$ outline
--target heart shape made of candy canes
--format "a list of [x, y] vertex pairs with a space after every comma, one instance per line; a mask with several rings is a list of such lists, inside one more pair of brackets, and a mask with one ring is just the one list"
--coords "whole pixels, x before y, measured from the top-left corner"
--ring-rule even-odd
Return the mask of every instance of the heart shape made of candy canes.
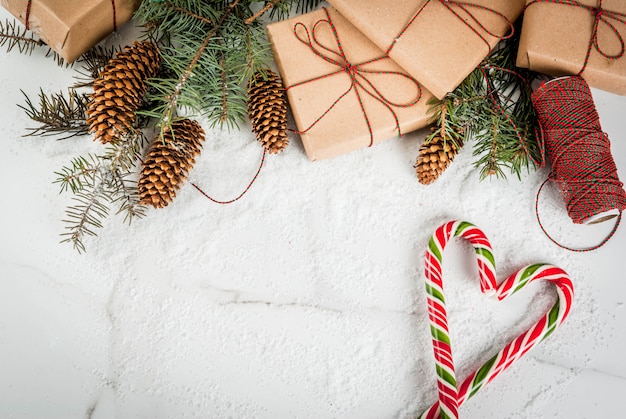
[[[430, 327], [438, 380], [438, 390], [439, 400], [421, 415], [420, 419], [458, 419], [458, 407], [513, 363], [546, 338], [562, 323], [569, 313], [573, 298], [573, 285], [567, 273], [560, 268], [547, 264], [535, 264], [524, 267], [511, 275], [498, 286], [496, 279], [495, 262], [490, 243], [485, 234], [473, 224], [463, 221], [451, 221], [439, 227], [431, 238], [425, 258], [425, 274]], [[481, 291], [486, 294], [496, 296], [499, 301], [506, 299], [529, 283], [536, 280], [546, 280], [555, 285], [558, 298], [552, 308], [538, 321], [523, 333], [509, 343], [495, 355], [465, 379], [458, 388], [457, 384], [448, 327], [447, 314], [443, 290], [442, 271], [442, 257], [445, 246], [453, 237], [461, 237], [472, 243], [477, 257]]]

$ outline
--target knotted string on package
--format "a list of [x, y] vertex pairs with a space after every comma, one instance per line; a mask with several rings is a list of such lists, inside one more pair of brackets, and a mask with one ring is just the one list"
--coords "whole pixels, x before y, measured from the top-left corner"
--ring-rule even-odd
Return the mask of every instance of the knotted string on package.
[[[536, 4], [546, 3], [580, 8], [586, 10], [593, 16], [594, 20], [593, 27], [588, 47], [582, 68], [578, 73], [579, 76], [584, 72], [588, 65], [593, 48], [601, 55], [607, 59], [612, 60], [616, 60], [622, 58], [626, 51], [626, 45], [623, 36], [617, 28], [616, 24], [626, 25], [626, 14], [604, 9], [602, 6], [602, 0], [597, 0], [597, 7], [589, 6], [574, 0], [533, 0], [526, 5], [526, 9]], [[620, 45], [619, 52], [613, 54], [608, 52], [600, 45], [599, 36], [598, 36], [600, 24], [604, 24], [614, 34]]]
[[[421, 86], [414, 78], [400, 71], [390, 71], [367, 69], [367, 65], [390, 59], [385, 55], [359, 63], [353, 63], [348, 59], [334, 24], [326, 8], [323, 9], [327, 18], [318, 20], [309, 31], [305, 24], [299, 22], [294, 25], [293, 31], [296, 38], [310, 49], [316, 55], [327, 62], [336, 66], [337, 70], [296, 83], [286, 87], [286, 91], [327, 78], [339, 76], [343, 74], [348, 75], [350, 83], [347, 89], [335, 100], [331, 103], [327, 109], [304, 130], [294, 132], [298, 134], [306, 133], [316, 125], [340, 103], [342, 99], [352, 92], [356, 95], [364, 120], [367, 126], [370, 138], [370, 147], [374, 141], [374, 134], [370, 120], [363, 101], [363, 95], [369, 96], [383, 105], [393, 117], [398, 134], [402, 135], [399, 119], [393, 107], [408, 108], [418, 103], [422, 95]], [[411, 82], [417, 89], [416, 96], [410, 101], [403, 103], [398, 103], [389, 99], [376, 87], [374, 82], [370, 79], [370, 75], [380, 75], [399, 76]], [[322, 25], [331, 29], [336, 46], [329, 47], [320, 42], [319, 38]]]
[[[401, 31], [394, 39], [392, 43], [386, 51], [386, 55], [390, 54], [392, 50], [401, 38], [415, 22], [427, 6], [432, 2], [439, 2], [444, 6], [466, 26], [485, 43], [488, 49], [488, 53], [491, 53], [492, 48], [487, 36], [500, 40], [507, 39], [514, 35], [514, 23], [504, 14], [492, 8], [472, 3], [452, 0], [426, 0]], [[476, 16], [471, 9], [488, 12], [504, 21], [509, 26], [510, 30], [505, 36], [501, 36], [488, 29]], [[467, 18], [463, 18], [463, 14], [467, 16]]]
[[[25, 14], [25, 26], [27, 30], [30, 30], [30, 15], [32, 3], [32, 0], [28, 0], [27, 2]], [[112, 9], [113, 13], [113, 30], [117, 32], [117, 18], [115, 0], [111, 0]]]
[[[587, 251], [597, 249], [609, 240], [616, 231], [620, 221], [622, 212], [626, 209], [626, 192], [623, 188], [623, 183], [619, 180], [616, 165], [610, 151], [610, 144], [608, 136], [601, 128], [600, 121], [589, 86], [581, 76], [558, 78], [542, 85], [532, 94], [532, 101], [536, 110], [541, 132], [540, 139], [545, 155], [551, 162], [551, 172], [537, 192], [536, 214], [540, 227], [549, 239], [561, 247], [573, 251]], [[568, 214], [574, 223], [584, 223], [593, 217], [617, 210], [619, 214], [614, 228], [599, 245], [583, 249], [578, 249], [561, 245], [549, 235], [541, 222], [538, 209], [539, 195], [549, 179], [557, 184], [565, 202]]]

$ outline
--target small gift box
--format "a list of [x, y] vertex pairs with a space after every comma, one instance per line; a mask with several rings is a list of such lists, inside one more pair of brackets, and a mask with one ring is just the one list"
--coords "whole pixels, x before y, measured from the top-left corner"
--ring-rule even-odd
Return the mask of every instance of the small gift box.
[[52, 49], [69, 62], [73, 61], [105, 37], [131, 18], [134, 12], [140, 4], [139, 0], [14, 0], [0, 0], [0, 4], [35, 33]]
[[581, 75], [590, 86], [626, 96], [626, 61], [624, 39], [626, 35], [626, 1], [622, 0], [529, 0], [525, 11], [517, 60], [517, 65], [542, 73], [554, 76]]
[[377, 143], [401, 134], [427, 126], [430, 118], [428, 101], [433, 98], [414, 78], [408, 75], [394, 62], [335, 10], [323, 8], [297, 17], [268, 25], [267, 30], [278, 68], [283, 80], [292, 113], [308, 158], [314, 160], [329, 158]]
[[514, 22], [524, 8], [525, 0], [472, 0], [464, 1], [442, 0], [394, 1], [368, 0], [328, 0], [332, 5], [353, 24], [427, 89], [439, 98], [452, 91], [471, 73], [501, 39], [510, 35]]

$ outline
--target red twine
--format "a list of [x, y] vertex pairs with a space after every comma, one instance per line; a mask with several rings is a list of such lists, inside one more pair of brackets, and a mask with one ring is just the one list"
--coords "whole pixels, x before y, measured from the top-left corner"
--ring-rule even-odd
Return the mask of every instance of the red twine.
[[[531, 6], [538, 3], [545, 3], [562, 5], [580, 8], [590, 12], [594, 20], [593, 28], [586, 56], [582, 67], [578, 74], [579, 76], [584, 72], [588, 65], [592, 50], [594, 49], [604, 57], [610, 60], [614, 60], [622, 58], [626, 51], [626, 47], [624, 39], [620, 32], [612, 22], [611, 20], [622, 24], [626, 24], [626, 14], [608, 10], [602, 8], [602, 0], [598, 0], [597, 7], [588, 6], [574, 0], [533, 0], [526, 5], [526, 9]], [[621, 46], [620, 51], [615, 54], [611, 54], [602, 49], [599, 42], [598, 35], [599, 27], [600, 23], [606, 25], [615, 35]]]
[[235, 198], [227, 201], [221, 201], [214, 198], [210, 196], [206, 193], [195, 183], [190, 183], [195, 189], [212, 202], [223, 205], [231, 204], [237, 201], [243, 197], [250, 189], [258, 177], [264, 164], [267, 151], [264, 147], [263, 153], [259, 167], [256, 173], [250, 182], [247, 186], [242, 193]]
[[[30, 18], [31, 8], [32, 4], [32, 0], [28, 0], [26, 7], [25, 16], [25, 26], [27, 30], [30, 30], [30, 22], [29, 24]], [[117, 20], [116, 9], [115, 0], [111, 0], [112, 9], [113, 13], [113, 30], [117, 32]]]
[[[536, 110], [541, 132], [540, 143], [552, 165], [551, 173], [538, 190], [536, 204], [536, 214], [541, 228], [550, 240], [561, 247], [573, 251], [587, 251], [597, 249], [609, 240], [617, 229], [621, 218], [621, 212], [626, 209], [626, 192], [618, 177], [617, 168], [610, 151], [610, 144], [608, 136], [601, 128], [599, 117], [589, 86], [583, 78], [578, 76], [560, 78], [543, 84], [532, 94], [532, 101]], [[583, 249], [577, 249], [561, 245], [547, 233], [540, 220], [538, 209], [539, 194], [549, 179], [557, 184], [566, 204], [568, 214], [574, 223], [581, 223], [593, 216], [612, 210], [618, 209], [620, 214], [611, 233], [598, 245]]]
[[[507, 39], [514, 35], [514, 25], [508, 17], [502, 13], [492, 8], [467, 2], [451, 0], [433, 0], [431, 1], [439, 2], [444, 6], [485, 43], [488, 49], [488, 53], [491, 53], [492, 48], [485, 35], [482, 34], [481, 31], [490, 36], [500, 40]], [[488, 12], [500, 18], [507, 23], [510, 28], [509, 34], [504, 36], [500, 36], [494, 33], [484, 26], [476, 16], [472, 13], [471, 8]], [[430, 2], [431, 0], [427, 0], [413, 16], [394, 40], [386, 52], [387, 56], [392, 50], [400, 39], [407, 31]], [[461, 11], [468, 17], [466, 19], [461, 15]], [[455, 10], [456, 7], [460, 11]]]
[[[286, 91], [296, 87], [338, 75], [345, 74], [349, 77], [350, 84], [347, 90], [343, 93], [312, 123], [305, 129], [301, 131], [292, 131], [298, 134], [306, 133], [324, 118], [328, 113], [332, 111], [339, 102], [351, 92], [356, 94], [370, 137], [369, 147], [373, 145], [374, 135], [368, 115], [364, 105], [362, 95], [368, 95], [385, 106], [394, 118], [396, 128], [400, 136], [402, 135], [398, 117], [393, 107], [405, 108], [415, 105], [421, 98], [422, 94], [421, 87], [415, 79], [404, 73], [397, 71], [368, 70], [365, 66], [390, 58], [386, 55], [355, 64], [348, 60], [334, 24], [326, 8], [323, 8], [327, 19], [320, 19], [313, 26], [311, 31], [301, 22], [296, 23], [293, 28], [294, 34], [299, 41], [310, 48], [313, 53], [327, 62], [337, 66], [338, 70], [287, 86]], [[402, 77], [415, 84], [418, 92], [416, 98], [406, 103], [396, 103], [385, 97], [367, 76], [371, 74], [382, 75], [394, 75]], [[318, 39], [318, 31], [322, 24], [327, 24], [331, 29], [336, 45], [336, 49], [332, 49], [322, 44]], [[305, 31], [302, 35], [300, 30]]]

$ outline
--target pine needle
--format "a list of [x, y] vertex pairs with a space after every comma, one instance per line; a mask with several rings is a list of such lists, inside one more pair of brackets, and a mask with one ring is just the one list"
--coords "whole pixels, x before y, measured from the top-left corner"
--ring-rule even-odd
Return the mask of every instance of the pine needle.
[[25, 105], [17, 105], [23, 110], [30, 119], [39, 124], [37, 128], [29, 128], [29, 133], [25, 136], [56, 136], [60, 140], [87, 134], [89, 128], [86, 122], [86, 114], [87, 106], [90, 100], [89, 95], [70, 89], [67, 95], [62, 92], [47, 94], [40, 89], [38, 105], [35, 105], [25, 92], [21, 91], [25, 98]]

